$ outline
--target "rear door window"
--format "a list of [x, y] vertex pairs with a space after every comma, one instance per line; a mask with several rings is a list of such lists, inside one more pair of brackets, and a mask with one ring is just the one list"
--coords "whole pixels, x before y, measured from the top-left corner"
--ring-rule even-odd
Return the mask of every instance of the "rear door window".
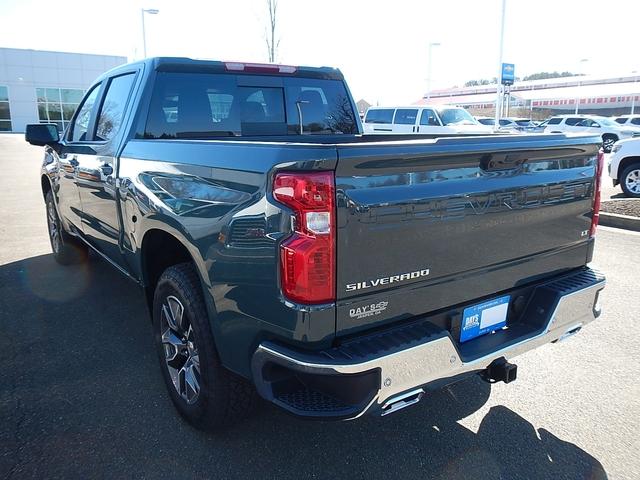
[[561, 117], [555, 117], [557, 118], [553, 118], [549, 119], [547, 124], [550, 125], [557, 125], [561, 123], [562, 119]]
[[418, 110], [416, 109], [397, 109], [396, 112], [393, 123], [395, 124], [408, 125], [414, 125], [416, 122]]
[[640, 125], [640, 117], [636, 117], [631, 119], [630, 123], [634, 125]]
[[394, 109], [370, 109], [367, 113], [365, 120], [365, 123], [382, 124], [391, 124], [393, 120], [394, 113]]
[[617, 117], [619, 118], [615, 118], [615, 122], [619, 123], [620, 124], [624, 124], [626, 122], [627, 118], [623, 117]]
[[582, 123], [584, 119], [579, 117], [569, 117], [571, 118], [567, 118], [565, 124], [569, 126], [587, 126], [584, 124], [580, 124]]
[[342, 81], [299, 78], [263, 77], [240, 76], [226, 74], [158, 72], [143, 138], [205, 138], [225, 136], [277, 135], [298, 134], [357, 133], [357, 125], [350, 100]]

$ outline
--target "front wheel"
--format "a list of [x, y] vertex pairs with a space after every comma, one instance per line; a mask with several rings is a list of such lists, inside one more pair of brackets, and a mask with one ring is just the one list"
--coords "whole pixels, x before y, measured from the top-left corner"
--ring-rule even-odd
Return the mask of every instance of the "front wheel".
[[252, 386], [245, 380], [229, 371], [221, 365], [215, 346], [203, 297], [200, 280], [192, 263], [182, 263], [168, 268], [161, 276], [155, 291], [153, 303], [153, 318], [156, 346], [165, 382], [173, 404], [182, 416], [196, 428], [214, 430], [224, 427], [248, 415], [255, 401], [256, 393]]
[[604, 135], [603, 138], [603, 142], [602, 146], [605, 153], [610, 153], [615, 143], [618, 139], [618, 138], [613, 135]]
[[620, 184], [625, 196], [633, 198], [640, 198], [640, 163], [636, 163], [626, 167], [623, 171], [620, 177]]
[[87, 247], [78, 240], [67, 233], [63, 227], [57, 212], [53, 197], [53, 193], [50, 189], [45, 196], [48, 232], [54, 258], [57, 262], [63, 265], [68, 265], [81, 262], [85, 260], [87, 256]]

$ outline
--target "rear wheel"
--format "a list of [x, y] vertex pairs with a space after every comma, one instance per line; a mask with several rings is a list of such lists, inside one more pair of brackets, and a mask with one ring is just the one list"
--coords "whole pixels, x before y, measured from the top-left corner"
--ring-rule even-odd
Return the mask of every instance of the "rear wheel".
[[45, 197], [48, 231], [53, 254], [56, 261], [61, 264], [66, 265], [82, 262], [87, 258], [87, 247], [79, 240], [73, 237], [66, 232], [63, 227], [57, 212], [53, 197], [53, 193], [49, 190]]
[[613, 146], [618, 139], [615, 135], [603, 135], [603, 149], [605, 153], [610, 153], [613, 147]]
[[199, 278], [192, 263], [183, 263], [168, 268], [162, 275], [156, 287], [153, 303], [153, 316], [156, 345], [164, 379], [174, 406], [187, 421], [197, 428], [211, 430], [227, 426], [248, 415], [254, 405], [256, 397], [255, 390], [247, 381], [224, 368], [219, 360], [212, 335]]
[[624, 194], [628, 197], [636, 198], [640, 198], [640, 163], [636, 163], [626, 167], [623, 171], [620, 177], [620, 184]]

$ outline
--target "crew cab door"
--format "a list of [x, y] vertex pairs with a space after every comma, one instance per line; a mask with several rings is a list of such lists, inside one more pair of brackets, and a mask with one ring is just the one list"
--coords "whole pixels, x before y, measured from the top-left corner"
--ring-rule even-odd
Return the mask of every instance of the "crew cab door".
[[78, 168], [78, 184], [82, 206], [82, 227], [87, 241], [116, 264], [128, 270], [120, 248], [121, 221], [118, 208], [116, 183], [117, 173], [117, 151], [121, 139], [126, 110], [137, 73], [133, 71], [128, 73], [120, 74], [105, 81], [104, 90], [99, 102], [95, 119], [92, 140], [92, 154], [80, 156]]
[[82, 233], [82, 208], [78, 185], [78, 167], [83, 156], [95, 154], [88, 137], [95, 114], [95, 109], [101, 88], [101, 84], [97, 84], [86, 94], [64, 138], [60, 143], [60, 148], [57, 154], [59, 169], [57, 195], [58, 212], [64, 220], [78, 231]]

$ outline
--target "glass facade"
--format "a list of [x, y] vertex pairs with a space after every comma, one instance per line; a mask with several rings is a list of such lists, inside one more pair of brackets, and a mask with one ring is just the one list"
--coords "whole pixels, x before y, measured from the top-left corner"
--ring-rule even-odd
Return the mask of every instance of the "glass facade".
[[11, 118], [9, 103], [8, 90], [7, 86], [0, 86], [0, 131], [12, 131]]
[[82, 99], [84, 94], [84, 90], [78, 89], [56, 88], [36, 88], [38, 115], [40, 123], [54, 123], [58, 125], [59, 130], [63, 130], [71, 120], [75, 111]]

